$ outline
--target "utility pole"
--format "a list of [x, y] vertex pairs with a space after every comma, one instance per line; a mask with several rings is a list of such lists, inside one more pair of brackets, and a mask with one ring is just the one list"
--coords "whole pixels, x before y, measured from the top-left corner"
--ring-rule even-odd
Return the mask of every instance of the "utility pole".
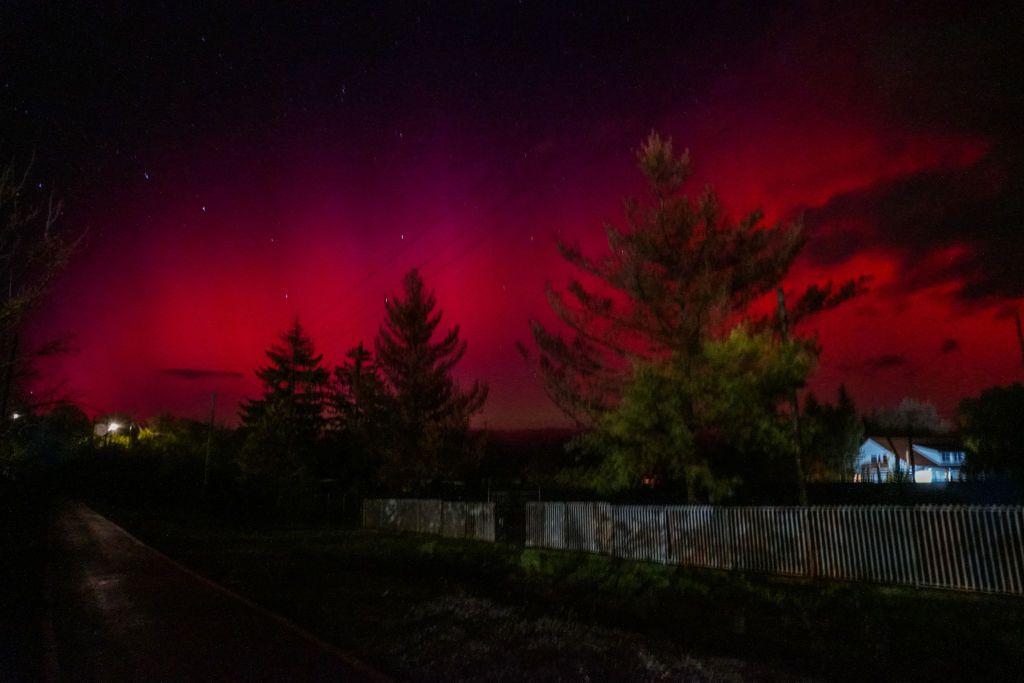
[[211, 453], [213, 436], [216, 405], [216, 394], [214, 391], [211, 395], [210, 416], [205, 460], [203, 481], [204, 489], [208, 487], [209, 477], [209, 470]]
[[[798, 487], [799, 504], [805, 507], [808, 503], [806, 485], [802, 460], [802, 442], [800, 425], [799, 406], [796, 388], [793, 387], [790, 393], [790, 404], [795, 444], [794, 464]], [[777, 292], [779, 330], [782, 343], [788, 342], [788, 319], [784, 292], [782, 288], [778, 287]]]

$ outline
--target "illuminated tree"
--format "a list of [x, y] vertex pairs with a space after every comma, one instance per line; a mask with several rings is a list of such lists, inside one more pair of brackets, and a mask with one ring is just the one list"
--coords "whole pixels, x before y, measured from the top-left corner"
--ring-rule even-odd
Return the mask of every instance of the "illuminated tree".
[[452, 371], [465, 354], [467, 344], [459, 338], [459, 326], [454, 326], [438, 340], [433, 341], [443, 314], [436, 307], [436, 298], [432, 292], [427, 292], [419, 272], [413, 269], [404, 278], [402, 295], [386, 300], [386, 319], [379, 332], [375, 343], [377, 364], [392, 396], [396, 439], [386, 476], [393, 481], [432, 480], [456, 475], [467, 457], [472, 456], [475, 449], [469, 430], [471, 417], [483, 407], [488, 391], [486, 386], [476, 381], [468, 391], [460, 388], [452, 378]]
[[266, 353], [271, 363], [255, 372], [264, 387], [263, 397], [245, 403], [241, 409], [243, 425], [250, 433], [241, 456], [241, 464], [246, 473], [279, 476], [294, 474], [308, 467], [317, 441], [325, 426], [324, 408], [328, 371], [321, 365], [322, 355], [316, 353], [314, 344], [297, 320]]
[[681, 485], [677, 492], [691, 503], [700, 498], [717, 501], [731, 494], [744, 482], [757, 481], [763, 489], [793, 484], [788, 472], [794, 446], [789, 420], [778, 410], [793, 385], [801, 383], [814, 363], [814, 349], [800, 340], [781, 341], [766, 331], [751, 333], [743, 326], [735, 328], [725, 340], [706, 340], [702, 350], [685, 366], [672, 360], [638, 363], [617, 407], [603, 414], [596, 428], [582, 438], [583, 446], [604, 456], [592, 482], [598, 490], [609, 493], [636, 487], [639, 482], [665, 486]]
[[[586, 257], [579, 248], [560, 243], [561, 255], [584, 276], [570, 281], [565, 293], [548, 288], [550, 306], [573, 334], [567, 339], [534, 320], [530, 325], [538, 349], [537, 366], [546, 392], [562, 410], [582, 427], [600, 428], [604, 417], [616, 409], [634, 376], [636, 365], [669, 363], [681, 389], [694, 386], [690, 378], [707, 363], [708, 343], [727, 339], [737, 323], [746, 320], [751, 331], [775, 329], [783, 346], [789, 343], [789, 329], [810, 314], [835, 306], [857, 293], [859, 283], [851, 282], [836, 288], [830, 285], [809, 287], [788, 310], [782, 304], [777, 326], [773, 317], [750, 314], [752, 304], [780, 290], [782, 280], [805, 242], [800, 224], [764, 225], [759, 211], [736, 221], [729, 219], [710, 188], [693, 200], [680, 192], [690, 173], [689, 153], [674, 154], [671, 141], [652, 133], [638, 152], [639, 165], [651, 188], [649, 201], [626, 201], [626, 228], [606, 227], [609, 251], [601, 258]], [[680, 405], [680, 412], [667, 420], [687, 420], [696, 410]], [[786, 402], [795, 406], [794, 395], [804, 378], [795, 378]], [[798, 456], [793, 471], [802, 491], [803, 477]], [[686, 396], [684, 404], [698, 400], [697, 396]]]

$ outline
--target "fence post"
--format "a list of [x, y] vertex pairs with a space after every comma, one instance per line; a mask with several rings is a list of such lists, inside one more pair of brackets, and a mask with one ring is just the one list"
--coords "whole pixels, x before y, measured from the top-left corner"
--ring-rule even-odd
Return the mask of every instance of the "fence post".
[[662, 507], [661, 520], [662, 534], [662, 555], [661, 560], [662, 564], [667, 564], [670, 553], [669, 542], [670, 544], [670, 533], [668, 517], [668, 505]]
[[805, 548], [808, 555], [807, 567], [810, 578], [817, 579], [819, 574], [818, 541], [818, 522], [814, 507], [807, 506], [802, 508], [804, 512], [807, 522], [804, 526], [806, 535]]

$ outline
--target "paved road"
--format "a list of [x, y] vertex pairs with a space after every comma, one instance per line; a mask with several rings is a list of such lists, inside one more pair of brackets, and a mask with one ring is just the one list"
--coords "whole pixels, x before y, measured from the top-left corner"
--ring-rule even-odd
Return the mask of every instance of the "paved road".
[[52, 672], [64, 680], [373, 680], [375, 673], [273, 615], [181, 567], [82, 504], [67, 504], [56, 514], [52, 528], [53, 557], [48, 570], [53, 631], [51, 647], [55, 653]]

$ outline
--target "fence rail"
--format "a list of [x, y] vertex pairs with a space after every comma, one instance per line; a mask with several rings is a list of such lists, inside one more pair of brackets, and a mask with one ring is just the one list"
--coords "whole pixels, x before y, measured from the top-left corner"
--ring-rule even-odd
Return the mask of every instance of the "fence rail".
[[495, 503], [473, 502], [452, 502], [429, 499], [364, 499], [362, 511], [363, 528], [441, 535], [445, 537], [489, 541], [495, 541]]
[[803, 576], [1024, 595], [1024, 506], [849, 506], [779, 507], [651, 506], [582, 502], [539, 502], [526, 504], [526, 546], [597, 553], [623, 558], [682, 565]]

